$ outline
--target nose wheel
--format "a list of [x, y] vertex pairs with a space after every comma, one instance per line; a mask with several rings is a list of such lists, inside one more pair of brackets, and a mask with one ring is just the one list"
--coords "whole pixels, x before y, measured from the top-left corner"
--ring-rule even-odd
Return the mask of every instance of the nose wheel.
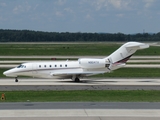
[[18, 78], [16, 76], [15, 81], [16, 82], [18, 82]]

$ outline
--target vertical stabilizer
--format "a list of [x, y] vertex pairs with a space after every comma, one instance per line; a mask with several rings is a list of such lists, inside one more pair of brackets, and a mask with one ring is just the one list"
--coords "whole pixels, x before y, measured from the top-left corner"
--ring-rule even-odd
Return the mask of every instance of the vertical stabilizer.
[[117, 66], [117, 68], [119, 64], [120, 66], [122, 65], [124, 66], [125, 64], [132, 55], [138, 50], [148, 48], [149, 46], [148, 44], [137, 42], [127, 42], [114, 52], [110, 55], [108, 57], [104, 58], [107, 62], [108, 60], [110, 64], [109, 69], [113, 70], [113, 66]]

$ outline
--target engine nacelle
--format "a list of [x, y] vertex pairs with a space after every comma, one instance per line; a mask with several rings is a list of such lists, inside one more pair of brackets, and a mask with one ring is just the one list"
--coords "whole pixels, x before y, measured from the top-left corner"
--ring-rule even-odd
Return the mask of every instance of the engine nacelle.
[[98, 68], [105, 68], [105, 59], [93, 59], [83, 58], [78, 60], [79, 62], [80, 67], [83, 68], [87, 69]]

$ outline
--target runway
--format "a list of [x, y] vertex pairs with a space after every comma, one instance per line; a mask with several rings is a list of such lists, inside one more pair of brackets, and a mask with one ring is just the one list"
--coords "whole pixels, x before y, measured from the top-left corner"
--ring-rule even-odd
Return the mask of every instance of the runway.
[[157, 79], [151, 78], [104, 78], [95, 78], [85, 79], [81, 79], [82, 81], [77, 83], [73, 81], [70, 79], [63, 80], [61, 79], [49, 79], [25, 78], [19, 78], [19, 82], [17, 84], [14, 80], [14, 78], [5, 79], [7, 78], [2, 79], [1, 77], [0, 82], [0, 90], [3, 91], [22, 90], [160, 90], [160, 80], [158, 77]]
[[[50, 103], [42, 102], [35, 103], [30, 101], [22, 103], [0, 103], [0, 119], [5, 120], [29, 120], [27, 119], [36, 120], [92, 120], [147, 120], [160, 120], [160, 103], [158, 102], [130, 102], [73, 102], [52, 102]], [[11, 90], [32, 90], [30, 89], [39, 90], [53, 90], [51, 89], [58, 90], [74, 90], [78, 89], [82, 90], [82, 89], [86, 90], [90, 89], [94, 90], [107, 89], [121, 89], [133, 89], [137, 89], [136, 87], [140, 87], [138, 89], [155, 89], [159, 90], [160, 79], [125, 79], [127, 78], [119, 79], [93, 79], [95, 80], [84, 79], [84, 82], [76, 83], [70, 80], [40, 79], [29, 79], [23, 78], [17, 83], [14, 82], [14, 79], [0, 79], [1, 84], [0, 89], [5, 89], [2, 91]]]
[[45, 109], [43, 110], [52, 109], [57, 109], [55, 110], [62, 109], [70, 109], [68, 110], [75, 109], [122, 109], [134, 109], [138, 110], [145, 109], [149, 109], [147, 110], [154, 109], [156, 110], [160, 109], [160, 102], [153, 103], [149, 102], [20, 102], [16, 103], [12, 102], [14, 103], [0, 103], [0, 110], [15, 110], [30, 109], [34, 110], [35, 109]]
[[28, 102], [24, 103], [0, 103], [1, 108], [0, 109], [0, 117], [4, 120], [8, 120], [12, 119], [13, 120], [17, 120], [18, 118], [22, 120], [31, 119], [38, 119], [42, 120], [44, 119], [51, 120], [49, 119], [55, 120], [53, 119], [64, 120], [76, 120], [74, 119], [81, 120], [110, 120], [135, 120], [133, 119], [140, 120], [150, 120], [150, 119], [154, 120], [158, 120], [160, 117], [160, 103], [148, 103], [150, 102], [142, 103], [135, 103], [129, 102], [131, 103], [121, 102], [71, 102], [63, 102], [37, 103]]

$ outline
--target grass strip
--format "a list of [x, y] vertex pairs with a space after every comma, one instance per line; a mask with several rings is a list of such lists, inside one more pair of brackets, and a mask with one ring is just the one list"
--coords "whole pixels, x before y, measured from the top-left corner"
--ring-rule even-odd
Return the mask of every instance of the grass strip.
[[113, 71], [110, 73], [108, 73], [96, 75], [93, 77], [110, 77], [117, 78], [115, 77], [121, 78], [119, 77], [124, 78], [126, 78], [124, 77], [129, 78], [133, 78], [137, 77], [144, 78], [150, 77], [151, 78], [155, 78], [160, 77], [159, 70], [159, 68], [122, 68], [118, 69], [114, 71]]
[[[45, 60], [49, 61], [53, 61], [64, 60], [78, 60], [78, 58], [0, 58], [0, 61], [24, 61], [22, 60], [27, 61], [31, 61], [29, 60], [34, 61], [32, 60], [41, 61]], [[54, 59], [55, 59], [56, 60], [54, 60]]]
[[[74, 91], [1, 91], [0, 94], [5, 93], [6, 98], [5, 102], [24, 102], [28, 101], [35, 102], [56, 102], [60, 101], [61, 102], [66, 101], [70, 102], [75, 101], [79, 102], [84, 101], [89, 102], [87, 101], [96, 102], [160, 102], [160, 91], [154, 90], [95, 90], [78, 90]], [[5, 101], [0, 101], [3, 102]]]
[[[11, 56], [16, 55], [21, 56], [26, 55], [85, 55], [108, 55], [110, 54], [120, 47], [121, 45], [114, 43], [116, 44], [110, 43], [105, 43], [107, 44], [102, 43], [100, 44], [0, 44], [0, 55], [3, 56]], [[160, 55], [160, 47], [152, 46], [151, 45], [149, 49], [147, 49], [138, 51], [135, 55]]]

